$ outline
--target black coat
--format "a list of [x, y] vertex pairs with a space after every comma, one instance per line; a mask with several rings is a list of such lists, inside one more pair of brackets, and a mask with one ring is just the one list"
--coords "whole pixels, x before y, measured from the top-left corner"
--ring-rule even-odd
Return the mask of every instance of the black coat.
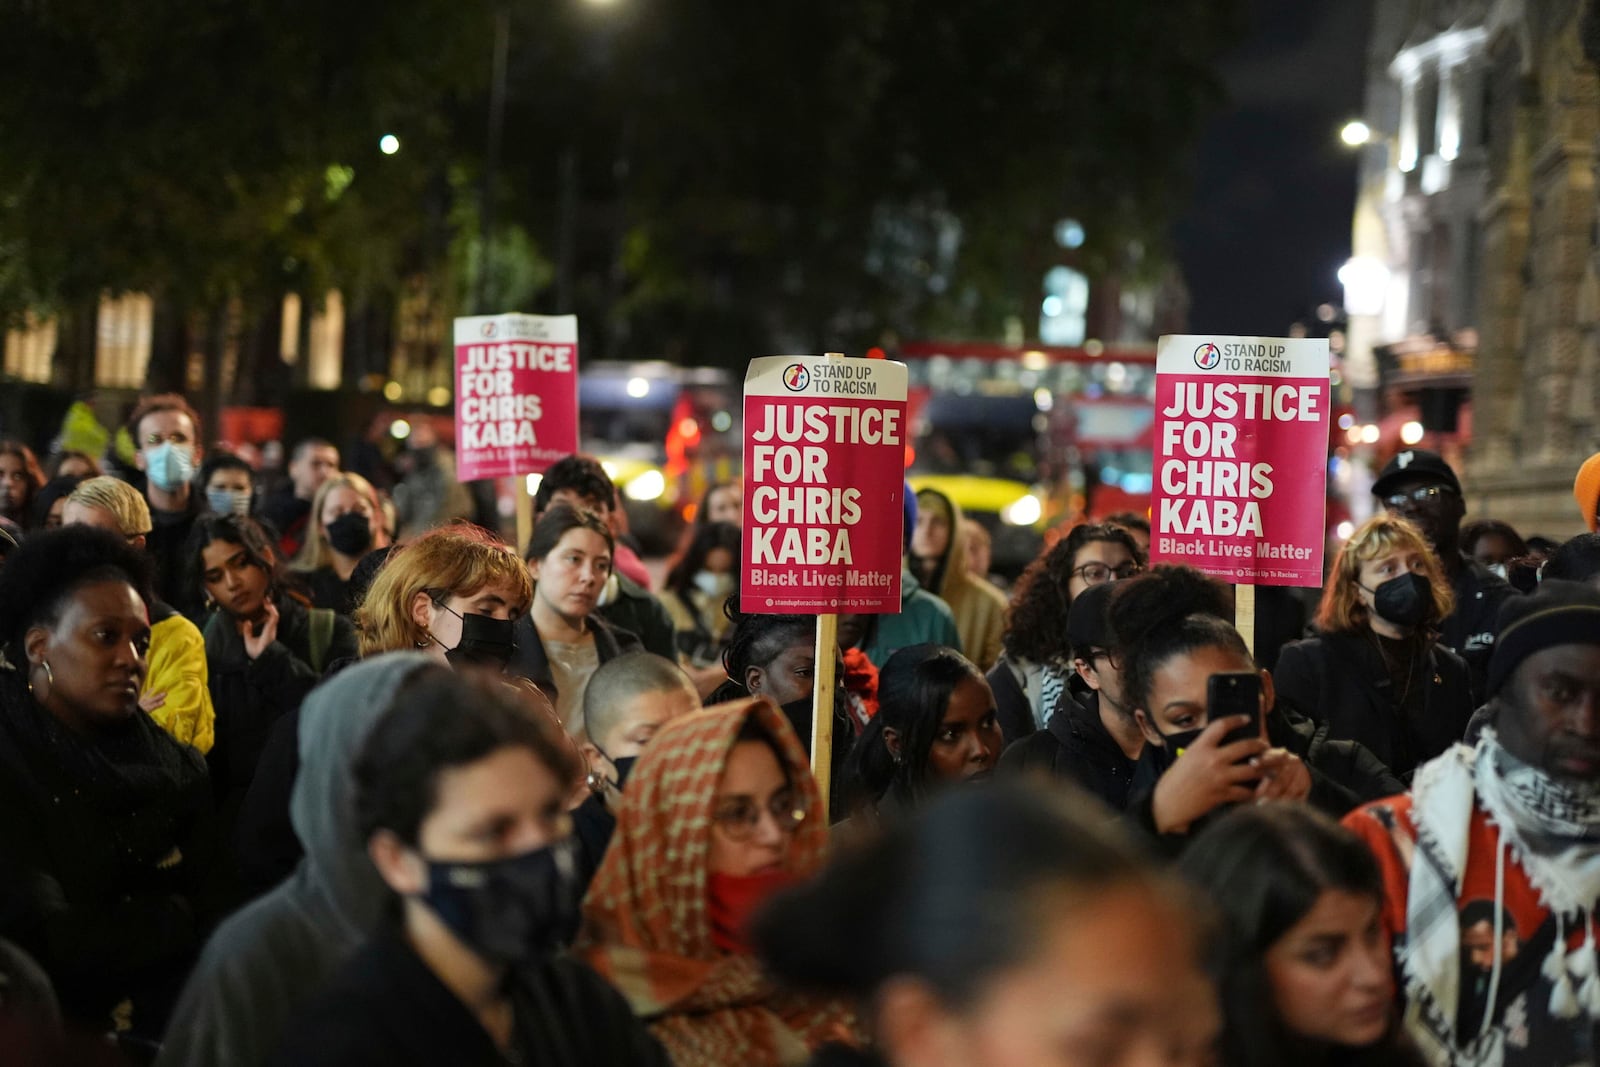
[[204, 763], [197, 751], [172, 739], [140, 712], [115, 729], [90, 737], [74, 734], [34, 701], [15, 672], [0, 672], [0, 935], [28, 951], [48, 973], [68, 1020], [105, 1032], [114, 1005], [132, 998], [134, 1031], [141, 1037], [156, 1038], [201, 940], [194, 905], [209, 862], [211, 801]]
[[1123, 812], [1128, 804], [1137, 761], [1129, 759], [1101, 721], [1098, 694], [1092, 691], [1077, 699], [1066, 698], [1043, 730], [1034, 732], [1007, 747], [999, 762], [999, 772], [1009, 775], [1041, 771], [1070, 780], [1107, 804], [1113, 812]]
[[[530, 679], [554, 703], [557, 696], [557, 689], [543, 644], [529, 614], [525, 614], [516, 621], [514, 636], [516, 649], [506, 668], [506, 674]], [[598, 662], [602, 664], [624, 653], [639, 650], [642, 646], [637, 636], [626, 630], [619, 629], [595, 613], [587, 617], [593, 633]]]
[[1312, 720], [1329, 726], [1329, 736], [1360, 742], [1406, 782], [1417, 765], [1440, 754], [1464, 736], [1474, 708], [1467, 666], [1462, 659], [1438, 644], [1427, 649], [1415, 668], [1416, 682], [1425, 686], [1422, 715], [1404, 717], [1396, 710], [1392, 684], [1381, 653], [1370, 632], [1329, 634], [1285, 645], [1273, 676], [1280, 695]]
[[584, 965], [565, 958], [549, 959], [516, 970], [512, 976], [515, 1059], [507, 1059], [474, 1016], [399, 936], [382, 934], [349, 960], [286, 1030], [286, 1040], [270, 1063], [290, 1067], [390, 1067], [451, 1065], [455, 1067], [503, 1067], [507, 1062], [553, 1067], [609, 1064], [669, 1067], [668, 1057], [619, 993]]
[[596, 613], [614, 628], [634, 635], [645, 650], [677, 662], [676, 634], [673, 620], [662, 603], [651, 592], [623, 574], [617, 572], [619, 595], [614, 601], [596, 608]]
[[312, 654], [312, 613], [290, 596], [276, 598], [279, 617], [277, 638], [256, 660], [249, 659], [236, 624], [224, 613], [213, 614], [204, 629], [210, 691], [216, 715], [215, 743], [207, 757], [218, 802], [226, 808], [236, 807], [249, 786], [272, 728], [279, 718], [296, 708], [321, 678], [312, 661], [317, 660], [324, 669], [335, 660], [357, 654], [355, 629], [348, 619], [333, 616], [331, 638], [319, 657]]
[[1498, 631], [1498, 613], [1504, 601], [1519, 594], [1509, 583], [1474, 560], [1463, 556], [1463, 565], [1452, 584], [1455, 601], [1455, 611], [1441, 623], [1439, 643], [1465, 661], [1470, 675], [1472, 708], [1481, 705], [1486, 699], [1486, 674]]
[[189, 572], [191, 557], [187, 543], [200, 512], [199, 493], [191, 490], [188, 507], [180, 512], [151, 511], [153, 525], [146, 537], [146, 551], [155, 566], [154, 591], [157, 597], [171, 605], [191, 620], [201, 619], [203, 610], [199, 592]]

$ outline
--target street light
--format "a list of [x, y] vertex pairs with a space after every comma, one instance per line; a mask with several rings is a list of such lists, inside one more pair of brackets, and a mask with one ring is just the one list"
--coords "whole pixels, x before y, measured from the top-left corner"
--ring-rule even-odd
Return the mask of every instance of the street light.
[[1391, 273], [1389, 269], [1382, 261], [1370, 256], [1358, 256], [1352, 258], [1339, 268], [1337, 276], [1345, 291], [1345, 308], [1350, 315], [1382, 315]]
[[1341, 130], [1340, 135], [1342, 142], [1351, 147], [1358, 147], [1370, 143], [1373, 139], [1373, 131], [1368, 124], [1360, 120], [1353, 120], [1346, 123]]
[[379, 144], [380, 150], [384, 155], [395, 155], [400, 149], [400, 141], [394, 134], [386, 134], [381, 137]]

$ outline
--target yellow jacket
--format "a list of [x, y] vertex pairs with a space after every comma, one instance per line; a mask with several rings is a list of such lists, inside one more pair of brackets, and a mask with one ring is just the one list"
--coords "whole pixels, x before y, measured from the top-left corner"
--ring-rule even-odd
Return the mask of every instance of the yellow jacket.
[[191, 745], [204, 755], [214, 744], [214, 709], [209, 689], [205, 645], [199, 629], [185, 617], [167, 607], [169, 614], [153, 624], [148, 659], [148, 672], [142, 696], [165, 694], [164, 704], [149, 713], [157, 724], [179, 742]]

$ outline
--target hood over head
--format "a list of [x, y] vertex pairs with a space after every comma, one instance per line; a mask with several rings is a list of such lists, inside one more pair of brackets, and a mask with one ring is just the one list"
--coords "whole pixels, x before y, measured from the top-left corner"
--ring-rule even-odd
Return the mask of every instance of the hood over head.
[[961, 528], [964, 515], [959, 505], [945, 493], [937, 489], [925, 488], [916, 493], [919, 510], [926, 510], [930, 507], [944, 512], [948, 518], [950, 529], [949, 539], [945, 550], [926, 587], [934, 594], [947, 599], [953, 587], [962, 584], [966, 577], [965, 547]]
[[363, 660], [328, 679], [307, 696], [301, 708], [298, 738], [300, 764], [290, 803], [291, 824], [305, 849], [300, 875], [325, 891], [330, 901], [346, 919], [368, 927], [380, 912], [389, 891], [370, 861], [357, 821], [352, 766], [376, 723], [388, 711], [400, 686], [422, 669], [449, 670], [427, 655], [414, 652], [394, 652]]

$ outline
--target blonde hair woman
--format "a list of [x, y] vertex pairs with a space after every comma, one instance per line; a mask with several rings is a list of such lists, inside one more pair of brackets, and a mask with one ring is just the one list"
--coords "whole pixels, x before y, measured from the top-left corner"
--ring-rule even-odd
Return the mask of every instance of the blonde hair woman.
[[1317, 636], [1284, 647], [1275, 673], [1278, 695], [1323, 726], [1330, 738], [1356, 740], [1370, 749], [1406, 782], [1418, 764], [1436, 756], [1463, 737], [1473, 711], [1466, 662], [1436, 642], [1438, 626], [1453, 611], [1453, 592], [1429, 546], [1415, 526], [1398, 516], [1378, 515], [1364, 523], [1342, 547], [1330, 573], [1315, 621]]
[[381, 567], [356, 615], [362, 657], [389, 651], [420, 649], [446, 662], [481, 661], [504, 666], [513, 651], [513, 622], [527, 612], [534, 593], [528, 571], [514, 549], [479, 527], [463, 523], [439, 528], [398, 547]]
[[344, 472], [328, 478], [316, 491], [306, 526], [305, 541], [292, 567], [301, 574], [311, 594], [314, 606], [350, 616], [354, 611], [350, 578], [361, 558], [369, 551], [386, 547], [390, 544], [387, 520], [378, 495], [373, 486], [359, 474]]

